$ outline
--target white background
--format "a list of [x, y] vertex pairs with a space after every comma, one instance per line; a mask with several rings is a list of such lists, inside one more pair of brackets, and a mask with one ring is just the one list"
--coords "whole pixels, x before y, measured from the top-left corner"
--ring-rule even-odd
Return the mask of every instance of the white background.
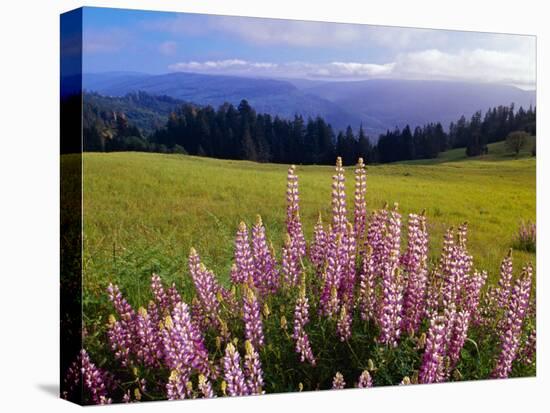
[[548, 11], [544, 10], [545, 1], [475, 1], [465, 0], [443, 1], [362, 1], [341, 0], [329, 2], [236, 0], [169, 1], [163, 0], [75, 1], [63, 0], [35, 1], [7, 0], [2, 3], [0, 49], [0, 310], [0, 410], [5, 411], [73, 411], [77, 406], [57, 399], [58, 367], [58, 323], [59, 211], [58, 166], [59, 14], [82, 5], [103, 6], [331, 21], [534, 34], [538, 35], [538, 123], [537, 174], [538, 178], [537, 217], [539, 246], [537, 257], [538, 331], [538, 378], [378, 389], [363, 391], [354, 390], [206, 401], [146, 403], [141, 405], [108, 407], [109, 411], [184, 411], [245, 410], [278, 411], [282, 409], [320, 411], [438, 411], [549, 411], [544, 402], [549, 400], [548, 330], [544, 325], [548, 318], [550, 300], [546, 299], [548, 272], [548, 198], [543, 185], [548, 182], [546, 131], [549, 101], [550, 43]]

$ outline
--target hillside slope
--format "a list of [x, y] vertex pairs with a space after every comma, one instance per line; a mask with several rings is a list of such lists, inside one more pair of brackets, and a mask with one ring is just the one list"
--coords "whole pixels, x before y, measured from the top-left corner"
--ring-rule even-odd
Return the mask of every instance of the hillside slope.
[[441, 122], [446, 129], [451, 121], [455, 121], [462, 115], [469, 117], [477, 110], [484, 111], [493, 106], [514, 104], [526, 108], [535, 104], [535, 93], [504, 85], [458, 82], [380, 79], [354, 82], [328, 82], [310, 87], [304, 87], [305, 91], [332, 101], [346, 110], [353, 111], [372, 127], [391, 129], [396, 126], [401, 128], [408, 124], [413, 127], [431, 122]]
[[200, 105], [218, 106], [227, 101], [235, 105], [245, 98], [259, 112], [290, 118], [297, 114], [307, 117], [323, 116], [337, 130], [343, 130], [350, 124], [356, 131], [361, 123], [368, 134], [374, 138], [388, 129], [409, 125], [413, 127], [430, 122], [441, 122], [445, 128], [462, 115], [469, 117], [477, 110], [485, 111], [490, 107], [514, 103], [517, 107], [535, 105], [535, 92], [502, 85], [443, 81], [427, 81], [382, 79], [362, 81], [313, 81], [293, 79], [274, 79], [254, 77], [244, 77], [177, 72], [158, 75], [150, 75], [139, 73], [114, 72], [110, 73], [85, 74], [83, 78], [84, 89], [110, 96], [122, 96], [132, 92], [144, 91], [156, 95], [164, 95]]
[[155, 95], [164, 95], [200, 105], [211, 105], [216, 107], [226, 102], [233, 103], [236, 107], [242, 99], [246, 99], [258, 112], [276, 115], [286, 118], [292, 118], [297, 114], [307, 117], [322, 116], [337, 129], [343, 129], [350, 124], [356, 127], [362, 122], [359, 117], [340, 108], [340, 106], [321, 97], [300, 90], [295, 86], [286, 81], [262, 78], [248, 78], [229, 76], [206, 75], [193, 73], [183, 73], [179, 72], [160, 75], [136, 75], [125, 76], [117, 75], [109, 78], [108, 74], [96, 75], [88, 75], [84, 77], [84, 88], [89, 91], [94, 91], [107, 96], [123, 96], [129, 93], [142, 91]]

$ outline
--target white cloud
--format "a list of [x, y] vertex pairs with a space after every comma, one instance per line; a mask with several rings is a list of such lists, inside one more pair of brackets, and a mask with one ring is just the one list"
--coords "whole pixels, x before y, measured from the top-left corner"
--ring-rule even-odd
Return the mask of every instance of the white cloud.
[[277, 70], [278, 65], [273, 63], [261, 62], [251, 62], [239, 59], [225, 59], [227, 60], [207, 61], [199, 62], [197, 61], [181, 62], [170, 65], [169, 69], [173, 71], [186, 71], [204, 73], [233, 74], [248, 74], [265, 75]]
[[357, 80], [377, 78], [456, 80], [479, 82], [491, 82], [515, 85], [522, 88], [533, 89], [535, 85], [535, 66], [534, 57], [530, 59], [516, 53], [479, 49], [469, 51], [463, 50], [456, 53], [447, 53], [433, 48], [423, 51], [397, 54], [396, 60], [382, 64], [363, 62], [352, 62], [336, 61], [320, 64], [301, 62], [275, 63], [267, 62], [256, 62], [239, 59], [232, 59], [212, 61], [195, 61], [175, 63], [168, 67], [173, 71], [187, 71], [203, 73], [257, 76], [351, 80]]
[[364, 78], [377, 77], [386, 74], [391, 74], [393, 63], [381, 65], [377, 64], [349, 62], [332, 62], [324, 64], [316, 64], [301, 62], [278, 63], [262, 62], [254, 62], [238, 59], [227, 59], [229, 60], [207, 61], [200, 62], [196, 61], [181, 62], [170, 65], [169, 69], [173, 71], [185, 71], [215, 74], [247, 75], [260, 76], [285, 77], [310, 78], [334, 78], [338, 79], [355, 78]]
[[455, 54], [442, 52], [435, 49], [425, 50], [425, 51], [402, 54], [397, 57], [393, 73], [396, 77], [420, 79], [463, 80], [481, 82], [490, 82], [512, 84], [524, 88], [534, 88], [536, 72], [534, 58], [516, 53], [479, 49], [467, 51], [463, 50]]
[[354, 77], [377, 77], [391, 74], [395, 65], [394, 63], [380, 64], [359, 63], [353, 62], [333, 62], [329, 65], [334, 69], [335, 74]]

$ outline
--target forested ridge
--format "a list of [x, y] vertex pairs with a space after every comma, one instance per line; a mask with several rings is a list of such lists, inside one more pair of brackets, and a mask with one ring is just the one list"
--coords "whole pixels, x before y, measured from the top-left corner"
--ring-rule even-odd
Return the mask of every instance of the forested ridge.
[[226, 103], [216, 109], [211, 106], [201, 106], [164, 96], [155, 96], [140, 92], [116, 98], [106, 97], [96, 94], [85, 94], [83, 111], [84, 151], [142, 151], [168, 153], [181, 153], [225, 159], [251, 160], [261, 162], [315, 164], [332, 164], [336, 156], [342, 156], [344, 164], [352, 164], [361, 156], [369, 163], [383, 163], [407, 160], [436, 158], [440, 152], [454, 148], [464, 148], [468, 156], [476, 156], [486, 153], [488, 143], [504, 140], [510, 132], [520, 130], [536, 136], [536, 109], [532, 107], [515, 109], [514, 105], [493, 107], [485, 112], [477, 111], [468, 120], [464, 115], [446, 128], [438, 122], [412, 127], [408, 125], [401, 129], [390, 130], [376, 138], [366, 136], [362, 124], [354, 131], [350, 125], [344, 131], [336, 131], [321, 117], [305, 118], [297, 114], [291, 119], [256, 112], [244, 98], [238, 106]]

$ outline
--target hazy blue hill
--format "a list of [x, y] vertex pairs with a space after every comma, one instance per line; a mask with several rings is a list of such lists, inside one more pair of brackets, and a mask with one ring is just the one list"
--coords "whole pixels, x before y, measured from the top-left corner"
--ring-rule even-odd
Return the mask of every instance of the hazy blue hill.
[[155, 95], [166, 95], [178, 99], [200, 105], [211, 105], [216, 107], [226, 102], [236, 105], [243, 99], [247, 99], [252, 106], [260, 113], [268, 113], [291, 119], [296, 113], [306, 117], [322, 116], [337, 129], [344, 129], [349, 123], [357, 128], [361, 121], [359, 117], [344, 110], [337, 105], [323, 98], [301, 90], [294, 85], [287, 81], [262, 78], [248, 78], [232, 76], [205, 75], [201, 74], [180, 72], [160, 75], [151, 75], [120, 73], [87, 74], [84, 79], [84, 88], [89, 91], [94, 91], [107, 96], [124, 96], [129, 93], [142, 91]]
[[426, 81], [381, 79], [362, 81], [330, 81], [298, 79], [275, 79], [202, 74], [181, 72], [156, 75], [131, 72], [112, 72], [95, 74], [85, 74], [83, 79], [84, 89], [108, 96], [120, 96], [141, 91], [154, 95], [164, 95], [195, 104], [218, 106], [227, 101], [236, 105], [244, 98], [260, 113], [268, 113], [291, 119], [296, 113], [306, 117], [322, 116], [338, 131], [351, 124], [355, 131], [361, 122], [369, 135], [375, 138], [382, 133], [397, 126], [401, 128], [407, 124], [413, 127], [431, 122], [441, 122], [445, 128], [462, 115], [469, 117], [477, 110], [485, 111], [491, 107], [515, 103], [517, 107], [535, 105], [535, 92], [504, 85], [443, 81]]
[[90, 91], [103, 92], [112, 90], [125, 84], [128, 84], [145, 79], [152, 75], [136, 72], [114, 71], [115, 72], [93, 73], [84, 73], [82, 80], [84, 90]]
[[515, 103], [516, 107], [522, 106], [527, 107], [531, 104], [535, 105], [535, 92], [504, 85], [442, 81], [398, 80], [378, 79], [380, 80], [327, 82], [302, 89], [340, 105], [344, 110], [353, 111], [371, 127], [384, 129], [409, 125], [413, 126], [440, 121], [446, 129], [451, 121], [455, 121], [463, 114], [468, 117], [478, 110], [486, 111], [490, 107]]

